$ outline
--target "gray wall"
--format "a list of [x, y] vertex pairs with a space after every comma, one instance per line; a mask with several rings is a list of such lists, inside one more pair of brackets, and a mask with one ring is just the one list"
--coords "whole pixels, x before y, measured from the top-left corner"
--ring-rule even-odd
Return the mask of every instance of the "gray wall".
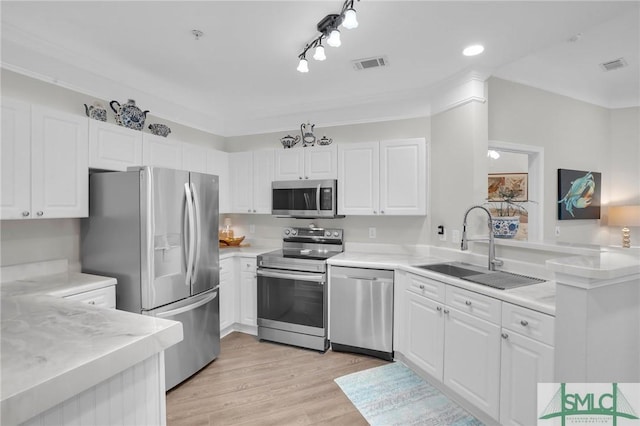
[[[489, 112], [489, 139], [538, 146], [544, 147], [544, 197], [542, 201], [544, 228], [542, 240], [549, 241], [607, 245], [609, 241], [608, 228], [601, 226], [600, 220], [557, 221], [557, 168], [602, 172], [602, 194], [605, 201], [612, 185], [612, 176], [610, 172], [610, 154], [612, 150], [611, 135], [611, 113], [608, 109], [531, 87], [491, 77], [488, 82]], [[560, 235], [555, 237], [555, 225], [560, 226]]]

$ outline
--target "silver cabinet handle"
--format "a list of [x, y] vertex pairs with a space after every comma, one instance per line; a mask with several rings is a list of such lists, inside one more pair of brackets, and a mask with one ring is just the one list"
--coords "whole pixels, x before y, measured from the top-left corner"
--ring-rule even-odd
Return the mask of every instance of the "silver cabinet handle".
[[248, 213], [251, 213], [251, 209], [248, 209]]
[[383, 214], [385, 213], [384, 210], [381, 210], [380, 213]]
[[23, 211], [22, 214], [23, 217], [27, 217], [31, 214], [27, 211]]
[[93, 301], [89, 301], [88, 304], [93, 305], [95, 305], [95, 301], [91, 300]]
[[522, 320], [521, 319], [520, 324], [525, 327], [528, 326], [528, 321], [524, 320]]
[[472, 302], [468, 300], [466, 302], [465, 300], [465, 304], [468, 306], [471, 306], [472, 304]]
[[300, 177], [299, 175], [299, 179], [302, 179], [301, 175]]
[[37, 214], [37, 216], [41, 217], [42, 215], [43, 217], [43, 211], [38, 211]]
[[254, 208], [253, 213], [256, 213], [256, 210]]
[[442, 307], [440, 306], [438, 306], [437, 305], [436, 310], [440, 312], [441, 310], [442, 312]]
[[305, 179], [309, 179], [309, 177], [307, 176], [305, 176]]
[[375, 210], [373, 210], [373, 214], [377, 214], [377, 211]]
[[445, 309], [444, 312], [445, 314], [449, 314], [451, 312], [447, 309]]
[[419, 287], [420, 289], [424, 290], [425, 286], [421, 284]]
[[501, 337], [504, 339], [507, 339], [509, 337], [507, 333], [501, 333]]

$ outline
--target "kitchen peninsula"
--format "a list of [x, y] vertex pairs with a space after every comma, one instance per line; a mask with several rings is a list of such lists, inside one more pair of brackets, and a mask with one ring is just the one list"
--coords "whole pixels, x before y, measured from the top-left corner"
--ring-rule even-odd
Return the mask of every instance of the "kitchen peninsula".
[[143, 316], [104, 307], [93, 306], [91, 302], [72, 300], [74, 296], [98, 291], [116, 284], [116, 279], [66, 271], [66, 261], [51, 261], [33, 265], [19, 265], [1, 268], [4, 281], [0, 286], [2, 317], [1, 413], [3, 425], [32, 424], [97, 424], [105, 418], [126, 423], [136, 418], [146, 424], [166, 424], [163, 350], [182, 340], [182, 325], [177, 322]]

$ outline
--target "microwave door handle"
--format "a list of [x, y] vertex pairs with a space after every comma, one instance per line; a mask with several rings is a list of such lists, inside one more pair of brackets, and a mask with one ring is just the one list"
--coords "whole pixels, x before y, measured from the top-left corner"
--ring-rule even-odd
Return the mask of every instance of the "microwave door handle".
[[316, 197], [316, 201], [317, 213], [320, 214], [320, 196], [321, 184], [318, 184], [317, 186]]

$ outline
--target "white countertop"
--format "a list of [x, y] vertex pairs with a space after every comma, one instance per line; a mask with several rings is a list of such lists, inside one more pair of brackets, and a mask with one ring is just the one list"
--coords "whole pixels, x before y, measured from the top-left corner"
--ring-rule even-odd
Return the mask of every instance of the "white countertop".
[[64, 272], [32, 278], [25, 278], [1, 284], [1, 400], [2, 424], [18, 424], [107, 379], [182, 340], [182, 325], [178, 322], [154, 318], [116, 310], [99, 307], [61, 298], [66, 295], [92, 290], [115, 284], [115, 279], [82, 273]]
[[327, 260], [329, 265], [358, 267], [380, 269], [393, 269], [402, 270], [482, 294], [524, 307], [555, 316], [555, 281], [546, 281], [542, 283], [524, 286], [508, 290], [501, 290], [441, 274], [431, 271], [411, 266], [412, 265], [423, 265], [451, 261], [452, 259], [406, 254], [384, 254], [346, 251]]
[[219, 256], [220, 260], [235, 256], [251, 256], [251, 257], [260, 255], [260, 254], [279, 249], [280, 247], [258, 246], [254, 247], [251, 246], [247, 247], [239, 247], [219, 248]]
[[577, 256], [554, 259], [546, 261], [547, 267], [557, 273], [592, 279], [609, 280], [627, 276], [640, 274], [640, 254], [636, 251], [626, 253], [622, 251], [604, 252], [588, 256]]

